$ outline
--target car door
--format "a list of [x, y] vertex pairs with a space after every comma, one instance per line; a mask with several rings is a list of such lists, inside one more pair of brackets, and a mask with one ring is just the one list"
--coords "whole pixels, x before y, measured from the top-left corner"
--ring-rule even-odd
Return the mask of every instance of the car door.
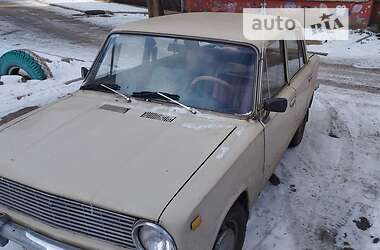
[[261, 86], [261, 104], [265, 99], [274, 98], [286, 98], [288, 102], [288, 106], [286, 111], [282, 113], [269, 112], [262, 110], [260, 111], [261, 121], [264, 127], [265, 143], [265, 159], [264, 176], [268, 179], [281, 159], [284, 152], [287, 148], [290, 141], [296, 129], [296, 112], [295, 105], [296, 91], [287, 82], [285, 62], [284, 41], [274, 41], [271, 45], [266, 48], [264, 53], [263, 68]]
[[314, 86], [311, 82], [313, 79], [312, 69], [313, 67], [306, 62], [305, 53], [303, 41], [294, 41], [285, 41], [286, 47], [285, 51], [287, 60], [288, 70], [288, 74], [290, 85], [295, 89], [296, 93], [296, 104], [295, 102], [296, 109], [297, 125], [301, 124], [309, 107], [311, 97], [314, 90]]

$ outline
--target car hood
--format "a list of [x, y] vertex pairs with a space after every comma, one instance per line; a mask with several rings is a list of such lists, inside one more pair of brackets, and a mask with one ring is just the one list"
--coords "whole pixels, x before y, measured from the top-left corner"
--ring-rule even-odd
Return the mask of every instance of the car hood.
[[[46, 192], [139, 217], [156, 220], [168, 202], [217, 147], [234, 130], [234, 125], [222, 120], [217, 121], [203, 116], [186, 113], [181, 109], [155, 104], [136, 101], [129, 105], [115, 102], [115, 98], [112, 94], [80, 92], [71, 97], [39, 110], [28, 117], [17, 122], [0, 132], [0, 170], [1, 176]], [[142, 117], [143, 113], [149, 111], [156, 113], [157, 109], [161, 114], [171, 114], [175, 119], [171, 122]], [[127, 113], [121, 113], [116, 110], [107, 110], [99, 108], [105, 104], [131, 108]]]

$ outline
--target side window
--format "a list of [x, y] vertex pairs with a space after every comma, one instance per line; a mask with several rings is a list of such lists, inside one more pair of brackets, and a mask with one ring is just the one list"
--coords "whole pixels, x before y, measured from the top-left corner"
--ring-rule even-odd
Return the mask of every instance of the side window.
[[100, 67], [95, 78], [98, 79], [104, 77], [108, 75], [115, 75], [115, 74], [138, 66], [142, 64], [141, 47], [145, 45], [141, 43], [141, 39], [132, 36], [128, 38], [128, 42], [126, 42], [126, 37], [124, 36], [114, 35], [107, 46], [111, 53], [107, 53], [102, 60]]
[[266, 48], [266, 53], [265, 53], [263, 74], [262, 81], [262, 96], [263, 100], [274, 97], [286, 84], [285, 75], [285, 68], [284, 64], [285, 60], [284, 58], [283, 47], [279, 41], [274, 41], [270, 46]]
[[[99, 69], [97, 73], [96, 79], [103, 77], [107, 75], [110, 75], [115, 72], [114, 71], [113, 68], [111, 73], [112, 57], [112, 53], [109, 53], [105, 55], [105, 56], [102, 60], [102, 62]], [[112, 47], [114, 46], [114, 40], [111, 40], [109, 45], [107, 46]]]
[[289, 78], [292, 78], [297, 72], [304, 64], [303, 52], [302, 47], [300, 42], [295, 40], [288, 40], [290, 41], [286, 41], [287, 52], [288, 62], [288, 68]]

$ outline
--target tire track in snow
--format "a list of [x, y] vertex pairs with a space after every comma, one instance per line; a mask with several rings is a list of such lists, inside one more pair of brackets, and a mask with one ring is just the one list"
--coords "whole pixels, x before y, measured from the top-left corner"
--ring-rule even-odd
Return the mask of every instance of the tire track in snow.
[[380, 87], [369, 86], [361, 85], [355, 85], [346, 83], [338, 82], [337, 82], [333, 80], [318, 79], [319, 83], [325, 85], [346, 89], [360, 91], [375, 94], [380, 94]]
[[377, 94], [380, 94], [380, 69], [361, 69], [346, 65], [333, 64], [329, 64], [321, 63], [318, 78], [318, 82], [321, 84], [341, 88], [359, 91]]
[[[287, 151], [276, 171], [276, 175], [281, 179], [281, 184], [277, 186], [268, 185], [251, 211], [244, 250], [265, 250], [280, 249], [293, 250], [316, 249], [320, 250], [363, 249], [370, 250], [379, 248], [376, 238], [380, 237], [380, 198], [379, 193], [380, 181], [378, 167], [380, 160], [380, 136], [376, 135], [380, 126], [380, 104], [376, 95], [366, 93], [321, 86], [316, 94], [304, 140], [299, 147]], [[360, 221], [360, 217], [367, 218], [372, 227], [364, 231], [358, 228], [354, 221]], [[336, 138], [329, 135], [332, 130], [341, 138]], [[290, 191], [290, 185], [295, 185], [297, 192]]]

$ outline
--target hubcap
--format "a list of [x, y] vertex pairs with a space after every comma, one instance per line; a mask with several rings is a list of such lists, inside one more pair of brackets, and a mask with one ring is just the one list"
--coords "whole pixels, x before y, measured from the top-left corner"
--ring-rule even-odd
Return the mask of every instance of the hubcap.
[[8, 71], [8, 75], [17, 75], [21, 76], [26, 79], [31, 79], [28, 73], [24, 70], [18, 67], [11, 67]]
[[218, 236], [215, 246], [214, 250], [234, 250], [235, 248], [235, 244], [236, 240], [235, 233], [233, 229], [229, 227], [226, 227]]

